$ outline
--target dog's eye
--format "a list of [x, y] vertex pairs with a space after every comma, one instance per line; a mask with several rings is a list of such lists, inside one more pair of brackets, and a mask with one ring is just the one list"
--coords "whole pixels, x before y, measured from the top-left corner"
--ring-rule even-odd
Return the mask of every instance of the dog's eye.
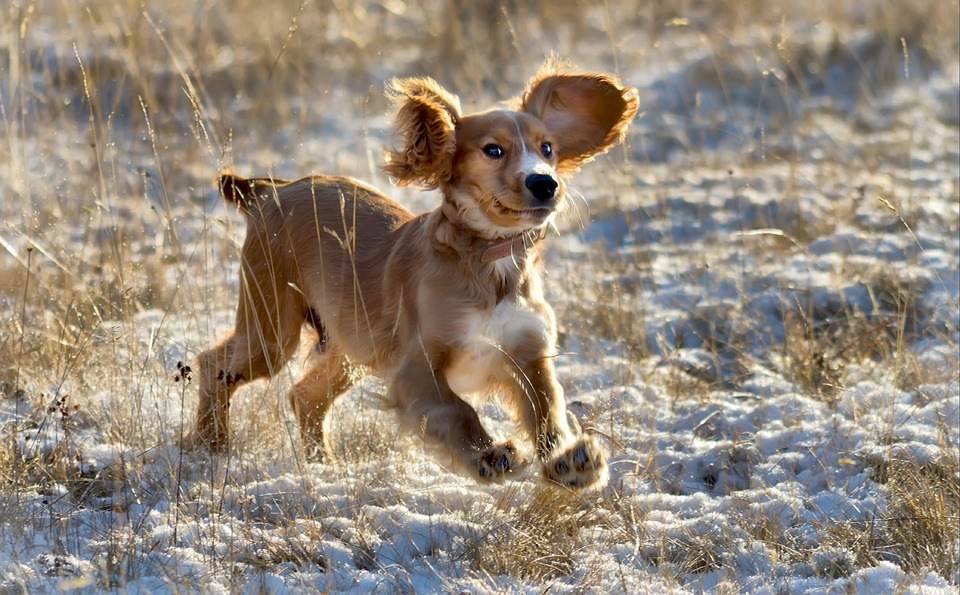
[[503, 157], [505, 153], [504, 149], [498, 145], [494, 144], [490, 144], [483, 147], [483, 152], [488, 156], [494, 159], [498, 159]]
[[550, 157], [553, 152], [552, 148], [550, 144], [545, 141], [541, 146], [541, 152], [544, 157]]

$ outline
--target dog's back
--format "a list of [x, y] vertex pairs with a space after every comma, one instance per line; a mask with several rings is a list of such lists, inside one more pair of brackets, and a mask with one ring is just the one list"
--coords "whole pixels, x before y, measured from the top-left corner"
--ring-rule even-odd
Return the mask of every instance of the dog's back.
[[[393, 200], [374, 189], [351, 178], [336, 176], [313, 175], [293, 181], [271, 177], [244, 177], [225, 172], [218, 178], [218, 186], [224, 200], [234, 205], [249, 217], [266, 216], [284, 204], [284, 214], [288, 219], [303, 222], [306, 217], [312, 224], [327, 225], [334, 223], [352, 228], [354, 223], [365, 223], [368, 218], [372, 217], [371, 225], [383, 231], [390, 231], [415, 216]], [[340, 227], [335, 227], [328, 230], [336, 233]]]
[[263, 303], [280, 318], [279, 310], [295, 304], [299, 315], [327, 333], [330, 341], [343, 346], [356, 363], [374, 365], [389, 354], [372, 337], [383, 336], [379, 329], [385, 302], [396, 299], [388, 287], [384, 287], [385, 269], [396, 247], [408, 245], [394, 239], [403, 224], [414, 219], [414, 215], [393, 200], [370, 187], [349, 178], [333, 176], [312, 176], [293, 181], [265, 177], [247, 178], [225, 173], [218, 181], [223, 199], [235, 205], [247, 216], [248, 228], [242, 252], [242, 266], [246, 299]]

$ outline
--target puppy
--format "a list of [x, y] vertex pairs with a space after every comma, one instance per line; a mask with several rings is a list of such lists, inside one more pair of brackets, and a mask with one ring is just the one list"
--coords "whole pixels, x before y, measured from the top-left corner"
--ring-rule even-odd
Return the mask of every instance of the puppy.
[[542, 474], [554, 483], [581, 491], [604, 484], [608, 473], [601, 448], [567, 413], [552, 361], [557, 352], [555, 317], [542, 292], [540, 252], [546, 229], [564, 206], [566, 181], [579, 167], [621, 140], [638, 109], [637, 89], [622, 86], [612, 75], [572, 72], [548, 62], [509, 107], [462, 115], [458, 98], [427, 77], [395, 80], [387, 92], [397, 107], [396, 128], [402, 144], [387, 151], [386, 172], [400, 185], [416, 184], [442, 193], [440, 209], [417, 216], [375, 189], [348, 178], [317, 175], [294, 181], [221, 175], [220, 193], [247, 216], [247, 234], [241, 253], [241, 292], [233, 335], [198, 356], [199, 402], [195, 428], [184, 444], [222, 450], [228, 446], [228, 406], [231, 395], [241, 384], [276, 374], [297, 349], [302, 327], [310, 324], [321, 337], [310, 369], [288, 395], [299, 420], [304, 448], [321, 456], [330, 452], [326, 416], [333, 402], [371, 370], [386, 382], [386, 403], [397, 411], [403, 424], [423, 437], [450, 465], [482, 482], [499, 481], [517, 473], [527, 462], [516, 441], [495, 442], [463, 396], [501, 393], [533, 447]]

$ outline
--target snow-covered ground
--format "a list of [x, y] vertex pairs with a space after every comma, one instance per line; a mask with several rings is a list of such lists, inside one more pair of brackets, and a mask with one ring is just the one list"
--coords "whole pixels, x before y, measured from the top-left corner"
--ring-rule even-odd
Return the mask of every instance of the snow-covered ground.
[[[5, 7], [0, 42], [0, 356], [0, 592], [549, 592], [955, 593], [960, 582], [960, 312], [960, 62], [956, 3], [874, 2], [818, 4], [807, 12], [785, 7], [689, 6], [623, 1], [591, 9], [577, 2], [502, 10], [489, 1], [463, 7], [471, 18], [454, 36], [448, 22], [452, 4], [384, 2], [279, 7], [174, 1], [147, 9], [119, 0], [75, 9], [53, 0]], [[478, 486], [432, 460], [377, 402], [378, 380], [369, 378], [332, 412], [337, 463], [308, 464], [297, 455], [296, 425], [281, 396], [303, 367], [295, 361], [278, 378], [242, 389], [231, 408], [235, 447], [228, 457], [181, 452], [174, 444], [192, 421], [197, 386], [177, 368], [230, 329], [237, 288], [236, 246], [243, 233], [241, 217], [220, 205], [210, 182], [220, 168], [288, 177], [314, 171], [352, 175], [388, 188], [376, 165], [390, 136], [382, 85], [392, 75], [430, 74], [459, 93], [467, 109], [482, 108], [515, 92], [551, 50], [586, 68], [614, 70], [640, 90], [642, 112], [625, 143], [574, 178], [572, 208], [547, 246], [548, 294], [559, 315], [562, 345], [556, 362], [571, 411], [604, 441], [611, 461], [611, 484], [595, 494], [565, 494], [529, 473], [506, 485]], [[481, 409], [486, 425], [501, 436], [514, 432], [509, 416], [493, 405]], [[435, 194], [390, 190], [415, 211], [435, 207]]]

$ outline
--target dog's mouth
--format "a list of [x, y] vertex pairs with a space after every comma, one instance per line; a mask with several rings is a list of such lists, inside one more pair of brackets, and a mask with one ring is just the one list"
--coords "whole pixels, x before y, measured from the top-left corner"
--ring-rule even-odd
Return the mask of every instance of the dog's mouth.
[[527, 209], [515, 209], [498, 202], [496, 205], [502, 214], [518, 218], [519, 219], [529, 220], [537, 223], [541, 223], [554, 214], [555, 210], [549, 207], [539, 207]]

